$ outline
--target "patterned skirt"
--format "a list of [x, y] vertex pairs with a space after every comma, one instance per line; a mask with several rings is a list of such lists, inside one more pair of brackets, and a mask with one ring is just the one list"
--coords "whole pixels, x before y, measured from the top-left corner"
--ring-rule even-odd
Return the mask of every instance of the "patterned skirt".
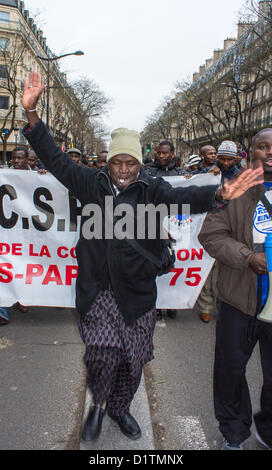
[[116, 351], [120, 359], [120, 363], [127, 364], [129, 372], [132, 377], [138, 377], [141, 373], [144, 364], [150, 361], [154, 358], [153, 353], [153, 336], [156, 323], [156, 308], [155, 306], [131, 325], [126, 325], [120, 311], [113, 291], [109, 290], [104, 290], [99, 293], [91, 309], [79, 322], [79, 328], [81, 336], [86, 346], [86, 350], [84, 358], [87, 368], [89, 362], [93, 365], [103, 357], [103, 361], [111, 362], [111, 353], [113, 351], [112, 357], [116, 357]]

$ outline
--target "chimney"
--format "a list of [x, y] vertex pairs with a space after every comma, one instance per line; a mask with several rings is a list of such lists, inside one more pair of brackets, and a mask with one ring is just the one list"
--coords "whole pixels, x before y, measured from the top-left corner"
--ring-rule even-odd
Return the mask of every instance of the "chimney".
[[206, 67], [207, 66], [203, 65], [199, 67], [199, 75], [201, 75], [205, 72], [206, 68]]
[[222, 50], [224, 49], [216, 49], [218, 50], [214, 50], [213, 57], [214, 62], [218, 60], [220, 58], [224, 51]]
[[199, 79], [200, 74], [198, 72], [194, 72], [196, 73], [193, 73], [193, 82], [197, 81], [198, 77]]
[[209, 58], [211, 59], [206, 59], [205, 63], [206, 65], [206, 69], [208, 69], [213, 63], [213, 58]]
[[244, 34], [252, 28], [253, 23], [248, 23], [244, 22], [246, 23], [239, 23], [237, 26], [237, 39], [238, 39]]
[[232, 38], [228, 38], [224, 40], [224, 52], [231, 48], [236, 42], [236, 39]]

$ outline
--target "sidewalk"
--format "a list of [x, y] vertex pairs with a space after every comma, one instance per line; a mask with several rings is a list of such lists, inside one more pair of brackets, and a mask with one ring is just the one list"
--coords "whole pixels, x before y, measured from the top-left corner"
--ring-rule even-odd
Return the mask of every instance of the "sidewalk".
[[0, 450], [71, 450], [79, 449], [79, 441], [81, 422], [85, 396], [85, 371], [82, 361], [84, 346], [78, 334], [73, 310], [38, 307], [31, 307], [29, 312], [24, 314], [14, 308], [11, 309], [11, 321], [8, 325], [0, 327], [0, 372], [1, 378], [0, 401], [1, 405], [0, 422]]
[[136, 441], [132, 441], [122, 434], [117, 424], [106, 415], [103, 422], [103, 430], [96, 444], [80, 442], [80, 437], [83, 417], [90, 402], [90, 397], [86, 392], [85, 367], [82, 361], [84, 346], [77, 331], [76, 320], [72, 309], [61, 309], [38, 307], [32, 307], [25, 315], [15, 308], [11, 309], [11, 323], [0, 328], [0, 369], [1, 381], [0, 398], [1, 402], [0, 425], [0, 450], [75, 450], [154, 449], [153, 436], [147, 396], [143, 378], [139, 389], [132, 404], [131, 411], [138, 421], [142, 430], [142, 438]]

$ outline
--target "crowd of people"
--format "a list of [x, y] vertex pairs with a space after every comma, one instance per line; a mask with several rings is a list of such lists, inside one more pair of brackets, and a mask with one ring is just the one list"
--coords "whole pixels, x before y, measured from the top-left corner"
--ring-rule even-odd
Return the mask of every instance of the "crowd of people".
[[[24, 87], [23, 104], [29, 123], [24, 130], [24, 135], [44, 166], [84, 204], [91, 202], [100, 206], [104, 215], [106, 196], [113, 195], [115, 206], [129, 204], [135, 211], [138, 204], [142, 204], [145, 197], [156, 206], [162, 202], [168, 206], [176, 203], [181, 213], [183, 204], [190, 204], [191, 213], [208, 213], [198, 238], [204, 248], [216, 261], [216, 272], [217, 294], [213, 290], [213, 279], [208, 278], [198, 300], [201, 321], [208, 322], [216, 299], [220, 302], [216, 333], [216, 344], [214, 374], [214, 396], [215, 412], [223, 438], [222, 450], [241, 450], [245, 439], [249, 436], [252, 417], [250, 398], [246, 378], [246, 365], [258, 340], [261, 348], [261, 365], [264, 377], [260, 411], [254, 416], [258, 440], [268, 448], [272, 449], [272, 326], [262, 323], [256, 316], [265, 304], [268, 296], [268, 277], [264, 246], [265, 235], [272, 225], [271, 217], [265, 218], [263, 226], [254, 224], [257, 207], [264, 196], [272, 202], [269, 191], [272, 187], [272, 129], [265, 129], [256, 135], [252, 144], [252, 160], [254, 168], [243, 170], [236, 143], [224, 140], [216, 149], [210, 145], [201, 148], [198, 154], [190, 157], [185, 168], [181, 168], [171, 142], [163, 141], [154, 149], [154, 161], [144, 164], [138, 132], [122, 128], [113, 130], [109, 150], [98, 155], [95, 165], [98, 171], [90, 171], [89, 164], [78, 149], [72, 149], [65, 153], [59, 149], [38, 115], [36, 107], [44, 88], [39, 74], [32, 72]], [[93, 398], [82, 432], [82, 439], [89, 442], [98, 439], [106, 411], [128, 438], [137, 439], [141, 436], [140, 426], [130, 412], [130, 405], [140, 383], [143, 366], [153, 358], [153, 335], [158, 313], [156, 309], [156, 283], [157, 271], [147, 257], [123, 239], [86, 239], [81, 230], [76, 250], [79, 270], [76, 285], [76, 309], [79, 317], [78, 328], [86, 348], [84, 357], [87, 373], [87, 383]], [[179, 175], [189, 179], [208, 172], [221, 176], [221, 184], [197, 187], [190, 183], [187, 187], [174, 188], [160, 176]], [[153, 240], [137, 240], [143, 249], [158, 257], [161, 252], [161, 241], [159, 236]], [[18, 160], [13, 155], [12, 164], [13, 169], [22, 169]], [[32, 168], [22, 151], [19, 157], [26, 160], [27, 170]], [[176, 317], [176, 312], [171, 310], [169, 317]], [[39, 165], [32, 162], [33, 168]]]
[[[179, 165], [172, 142], [168, 141], [163, 141], [154, 148], [154, 161], [149, 156], [149, 161], [145, 164], [145, 168], [148, 174], [153, 177], [164, 176], [175, 176], [180, 175], [189, 178], [197, 174], [201, 174], [210, 173], [221, 176], [222, 185], [226, 179], [230, 180], [239, 174], [242, 169], [241, 156], [241, 146], [231, 141], [224, 141], [219, 145], [217, 149], [211, 145], [206, 145], [200, 148], [199, 153], [190, 156], [182, 169]], [[202, 289], [197, 302], [200, 312], [199, 316], [202, 322], [209, 323], [211, 319], [211, 312], [219, 306], [215, 294], [215, 290], [217, 271], [217, 266], [215, 262], [213, 267]], [[162, 320], [164, 312], [169, 318], [176, 318], [178, 310], [168, 309], [163, 312], [160, 308], [157, 311], [157, 319]]]

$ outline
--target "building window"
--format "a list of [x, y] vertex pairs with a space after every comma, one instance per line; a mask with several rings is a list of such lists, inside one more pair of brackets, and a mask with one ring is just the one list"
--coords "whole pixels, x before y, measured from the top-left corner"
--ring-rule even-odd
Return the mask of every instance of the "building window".
[[9, 39], [2, 37], [0, 37], [0, 51], [9, 51]]
[[4, 22], [8, 22], [8, 24], [10, 20], [10, 16], [9, 12], [1, 11], [0, 12], [0, 21]]
[[265, 109], [262, 109], [261, 114], [261, 125], [263, 125], [265, 121]]
[[266, 97], [267, 89], [266, 83], [264, 86], [263, 84], [262, 91], [262, 97]]
[[9, 97], [7, 96], [0, 96], [0, 109], [9, 109]]
[[253, 118], [253, 122], [255, 126], [257, 122], [257, 112], [254, 112]]
[[0, 79], [7, 79], [8, 77], [8, 71], [6, 66], [4, 65], [0, 65]]
[[255, 101], [258, 101], [259, 93], [259, 89], [257, 88], [255, 92]]

